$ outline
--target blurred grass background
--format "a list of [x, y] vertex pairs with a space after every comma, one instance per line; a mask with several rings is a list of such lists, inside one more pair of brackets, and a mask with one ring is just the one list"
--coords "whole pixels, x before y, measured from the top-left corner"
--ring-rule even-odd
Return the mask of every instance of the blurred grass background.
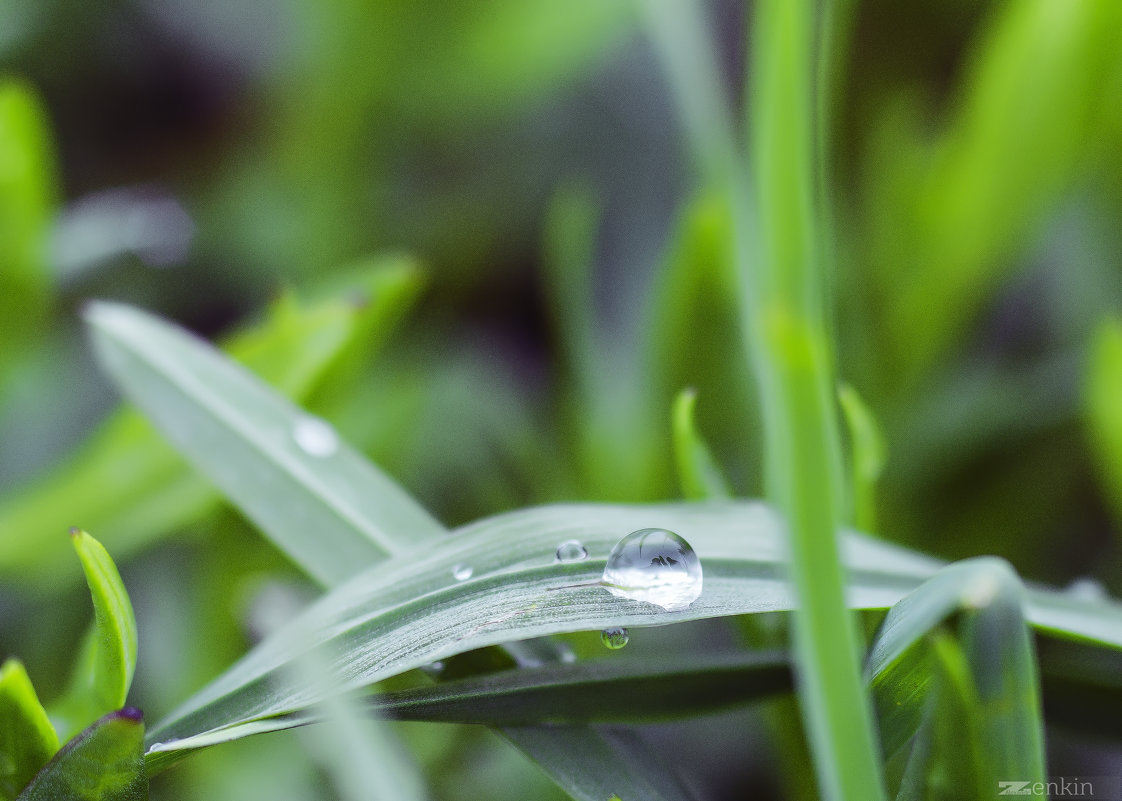
[[[64, 686], [63, 667], [87, 617], [75, 566], [52, 561], [59, 508], [93, 509], [108, 483], [147, 480], [142, 468], [74, 455], [117, 402], [81, 339], [76, 310], [94, 296], [135, 302], [219, 340], [248, 327], [303, 333], [318, 297], [352, 298], [355, 316], [391, 289], [352, 277], [372, 261], [410, 265], [377, 336], [390, 339], [375, 355], [353, 346], [348, 357], [285, 385], [451, 525], [522, 505], [562, 499], [638, 501], [680, 497], [671, 456], [671, 401], [682, 387], [697, 387], [697, 422], [738, 495], [760, 495], [760, 433], [726, 271], [728, 211], [693, 175], [663, 76], [631, 4], [615, 0], [461, 2], [241, 0], [218, 5], [180, 0], [11, 0], [0, 7], [0, 557], [0, 656], [20, 654], [44, 696]], [[890, 2], [858, 3], [838, 65], [833, 200], [838, 249], [833, 283], [840, 370], [881, 424], [888, 454], [877, 498], [877, 534], [952, 559], [988, 552], [1005, 557], [1028, 579], [1063, 584], [1088, 576], [1121, 594], [1122, 359], [1118, 323], [1122, 298], [1122, 3], [1041, 0]], [[113, 534], [79, 518], [118, 557], [141, 617], [138, 693], [151, 720], [244, 651], [255, 589], [287, 568], [234, 512], [211, 505], [138, 510], [131, 500], [132, 524], [143, 533], [114, 551]], [[537, 780], [531, 768], [465, 729], [403, 726], [428, 768], [450, 774], [436, 796], [464, 799]], [[279, 737], [209, 753], [168, 776], [198, 797], [269, 798], [267, 780], [317, 798], [316, 773], [252, 769], [298, 741]], [[743, 90], [745, 7], [727, 0], [707, 4], [733, 106]], [[57, 491], [67, 469], [80, 477]]]

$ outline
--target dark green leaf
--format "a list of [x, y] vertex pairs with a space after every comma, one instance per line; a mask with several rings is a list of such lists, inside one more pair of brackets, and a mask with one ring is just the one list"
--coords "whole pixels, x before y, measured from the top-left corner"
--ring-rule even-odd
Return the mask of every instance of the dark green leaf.
[[144, 725], [141, 713], [137, 709], [126, 708], [104, 716], [67, 743], [20, 794], [17, 801], [143, 801], [148, 798], [148, 783], [143, 756]]

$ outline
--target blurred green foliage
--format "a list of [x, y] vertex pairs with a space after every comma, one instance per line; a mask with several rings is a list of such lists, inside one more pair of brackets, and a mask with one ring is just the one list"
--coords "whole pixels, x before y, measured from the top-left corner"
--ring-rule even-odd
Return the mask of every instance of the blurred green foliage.
[[[216, 339], [266, 380], [329, 421], [449, 524], [549, 499], [647, 500], [676, 497], [672, 402], [687, 385], [700, 394], [693, 425], [736, 494], [760, 494], [760, 433], [726, 268], [731, 214], [715, 189], [686, 183], [687, 159], [653, 55], [627, 2], [601, 0], [417, 4], [401, 0], [214, 4], [128, 0], [106, 5], [47, 0], [6, 4], [0, 18], [0, 408], [0, 657], [23, 654], [41, 688], [62, 689], [74, 640], [41, 634], [78, 595], [65, 530], [83, 525], [109, 544], [134, 592], [141, 638], [137, 701], [163, 712], [245, 649], [247, 611], [262, 580], [290, 570], [133, 411], [117, 410], [77, 331], [77, 308], [95, 296], [139, 302]], [[996, 552], [1030, 579], [1064, 583], [1085, 574], [1122, 593], [1117, 325], [1122, 299], [1122, 4], [1109, 0], [892, 3], [859, 3], [835, 73], [835, 294], [840, 376], [858, 388], [891, 453], [877, 487], [877, 534], [951, 558]], [[116, 255], [64, 273], [51, 255], [83, 201], [130, 220], [97, 192], [153, 186], [180, 204], [194, 226], [191, 252], [160, 270], [104, 220], [100, 235], [121, 240]], [[525, 798], [534, 774], [466, 728], [435, 745], [406, 727], [428, 770], [471, 757], [477, 770], [438, 787], [439, 798], [466, 798], [483, 786], [497, 798]], [[166, 798], [203, 786], [211, 797], [257, 798], [237, 759], [209, 755], [167, 782]], [[742, 72], [743, 4], [722, 1], [708, 5], [727, 76]], [[292, 797], [317, 797], [322, 781], [290, 758]]]

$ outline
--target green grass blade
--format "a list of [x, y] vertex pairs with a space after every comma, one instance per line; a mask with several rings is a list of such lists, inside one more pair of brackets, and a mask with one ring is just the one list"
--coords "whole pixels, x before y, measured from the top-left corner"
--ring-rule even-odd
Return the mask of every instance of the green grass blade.
[[814, 40], [813, 3], [766, 0], [756, 5], [753, 29], [751, 127], [756, 198], [762, 236], [757, 270], [742, 261], [744, 311], [763, 401], [769, 490], [786, 518], [790, 531], [792, 580], [799, 600], [795, 637], [801, 705], [823, 797], [867, 801], [885, 796], [869, 706], [861, 685], [858, 664], [860, 650], [855, 622], [843, 602], [845, 579], [839, 560], [836, 532], [840, 517], [839, 442], [832, 398], [833, 355], [825, 317], [821, 270], [823, 241], [816, 213], [812, 97]]
[[223, 489], [225, 493], [308, 573], [329, 587], [389, 553], [393, 536], [425, 536], [443, 532], [439, 524], [391, 480], [343, 442], [330, 427], [277, 396], [252, 375], [225, 359], [207, 344], [154, 317], [122, 305], [101, 303], [91, 306], [86, 314], [100, 362], [191, 462]]
[[886, 459], [886, 447], [883, 435], [875, 417], [862, 398], [851, 385], [844, 383], [838, 388], [838, 397], [848, 429], [851, 456], [850, 465], [853, 499], [853, 523], [858, 530], [868, 533], [876, 533], [876, 486]]
[[125, 708], [102, 717], [66, 744], [18, 797], [17, 801], [59, 801], [63, 799], [81, 799], [85, 801], [142, 801], [148, 798], [148, 784], [143, 756], [144, 727], [141, 714], [137, 709]]
[[[913, 749], [901, 782], [919, 797], [939, 786], [975, 777], [968, 786], [944, 787], [936, 797], [989, 798], [1000, 780], [1042, 780], [1044, 775], [1043, 726], [1035, 652], [1025, 617], [1025, 590], [1007, 562], [984, 556], [949, 565], [891, 609], [872, 648], [866, 672], [877, 702], [885, 751], [890, 763], [898, 763]], [[935, 635], [942, 628], [950, 630], [952, 642]], [[962, 762], [973, 755], [972, 765]]]
[[[424, 801], [428, 796], [416, 765], [380, 715], [364, 715], [361, 698], [337, 692], [326, 666], [319, 654], [309, 652], [302, 655], [289, 667], [294, 683], [319, 687], [323, 700], [312, 710], [321, 726], [302, 732], [305, 745], [330, 778], [342, 801]], [[275, 609], [272, 614], [279, 622], [291, 609]]]
[[692, 654], [640, 660], [605, 659], [579, 664], [562, 664], [502, 671], [373, 697], [369, 702], [373, 710], [405, 720], [475, 723], [506, 726], [531, 725], [547, 720], [552, 724], [651, 722], [741, 704], [791, 689], [789, 662], [782, 654], [760, 653], [702, 655]]
[[[615, 798], [628, 800], [637, 799], [645, 801], [688, 801], [691, 797], [673, 770], [674, 759], [668, 754], [659, 754], [633, 729], [617, 729], [556, 727], [552, 728], [507, 728], [502, 734], [547, 770], [548, 774], [577, 801], [610, 801]], [[604, 794], [605, 787], [611, 795]]]
[[47, 238], [55, 203], [56, 181], [54, 160], [45, 112], [31, 87], [10, 77], [0, 80], [0, 332], [0, 368], [5, 367], [7, 360], [18, 356], [45, 328], [49, 315], [50, 281], [47, 266]]
[[1122, 397], [1122, 320], [1108, 319], [1099, 326], [1091, 346], [1084, 388], [1085, 417], [1088, 430], [1088, 441], [1092, 453], [1097, 459], [1099, 480], [1105, 495], [1111, 504], [1116, 520], [1122, 521], [1122, 405], [1119, 401]]
[[[60, 534], [76, 522], [98, 533], [120, 560], [160, 537], [183, 528], [216, 508], [222, 497], [133, 409], [121, 409], [104, 422], [65, 464], [18, 491], [7, 493], [0, 503], [0, 573], [5, 581], [39, 589], [56, 587], [79, 572]], [[226, 351], [282, 394], [299, 402], [338, 391], [344, 382], [336, 378], [337, 368], [357, 348], [369, 348], [383, 341], [398, 318], [418, 294], [421, 278], [416, 266], [404, 259], [380, 259], [342, 286], [320, 289], [310, 298], [288, 292], [271, 306], [262, 321], [231, 338], [224, 346]]]
[[52, 715], [64, 741], [99, 717], [122, 707], [127, 697], [135, 669], [138, 645], [135, 615], [125, 587], [111, 557], [100, 543], [84, 531], [71, 529], [71, 538], [84, 572], [94, 606], [95, 618], [93, 626], [79, 655], [70, 684], [64, 696], [57, 705], [52, 705]]
[[0, 756], [0, 800], [12, 801], [16, 796], [51, 758], [59, 748], [59, 739], [44, 709], [40, 703], [23, 666], [18, 660], [8, 659], [0, 668]]
[[694, 417], [697, 395], [695, 390], [688, 388], [681, 391], [675, 400], [672, 412], [672, 429], [675, 460], [683, 496], [687, 499], [729, 498], [732, 494], [730, 488], [705, 441], [696, 427]]

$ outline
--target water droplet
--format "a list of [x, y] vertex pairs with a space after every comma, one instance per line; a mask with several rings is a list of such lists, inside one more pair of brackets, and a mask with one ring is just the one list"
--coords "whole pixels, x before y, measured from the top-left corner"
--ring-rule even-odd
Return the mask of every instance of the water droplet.
[[150, 751], [154, 751], [158, 750], [164, 746], [163, 742], [158, 741], [151, 744], [148, 749]]
[[623, 648], [629, 643], [629, 633], [627, 629], [622, 627], [607, 628], [601, 632], [601, 641], [608, 649], [617, 650]]
[[577, 540], [567, 540], [559, 545], [556, 551], [556, 561], [563, 563], [569, 563], [582, 561], [588, 558], [588, 550]]
[[309, 455], [317, 457], [325, 457], [332, 456], [339, 449], [339, 438], [334, 429], [326, 422], [318, 418], [310, 416], [306, 416], [299, 419], [293, 424], [292, 437], [299, 448]]
[[620, 540], [611, 551], [600, 582], [607, 590], [618, 597], [647, 602], [659, 606], [668, 611], [676, 611], [688, 608], [701, 594], [703, 580], [701, 564], [694, 550], [682, 537], [666, 529], [648, 528], [632, 532]]
[[463, 563], [459, 563], [453, 567], [452, 572], [453, 577], [458, 581], [464, 581], [470, 579], [473, 574], [473, 569], [470, 565]]
[[438, 660], [423, 666], [420, 668], [422, 672], [432, 677], [437, 677], [445, 670], [445, 663]]
[[1067, 594], [1081, 600], [1095, 602], [1108, 600], [1110, 596], [1104, 584], [1095, 578], [1089, 577], [1079, 577], [1072, 581], [1066, 589]]

